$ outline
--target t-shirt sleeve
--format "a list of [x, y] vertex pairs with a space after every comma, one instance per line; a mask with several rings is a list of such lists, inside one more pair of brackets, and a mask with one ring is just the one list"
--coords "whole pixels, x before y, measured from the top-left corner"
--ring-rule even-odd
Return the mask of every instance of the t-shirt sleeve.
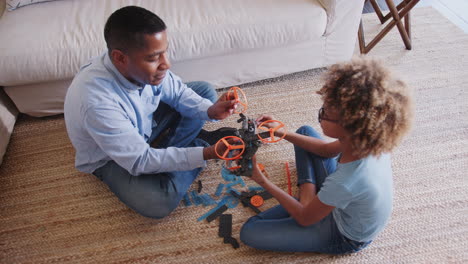
[[331, 175], [326, 178], [323, 185], [317, 195], [319, 199], [322, 203], [342, 209], [346, 208], [352, 200], [353, 196], [349, 189], [342, 183]]

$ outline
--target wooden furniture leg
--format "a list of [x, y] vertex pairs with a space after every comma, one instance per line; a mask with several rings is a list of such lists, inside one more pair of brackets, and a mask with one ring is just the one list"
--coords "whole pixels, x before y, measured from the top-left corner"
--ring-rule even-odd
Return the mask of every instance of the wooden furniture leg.
[[[399, 4], [396, 7], [393, 0], [385, 0], [388, 7], [390, 11], [387, 15], [383, 15], [376, 1], [377, 0], [369, 0], [373, 7], [379, 19], [382, 24], [391, 18], [392, 19], [387, 25], [384, 29], [375, 36], [373, 40], [366, 45], [364, 35], [362, 20], [361, 21], [358, 32], [358, 36], [360, 51], [363, 55], [367, 53], [396, 25], [398, 29], [407, 50], [411, 50], [412, 47], [411, 42], [410, 17], [410, 12], [413, 7], [420, 1], [418, 0], [404, 0]], [[402, 22], [402, 18], [404, 18], [404, 25]]]

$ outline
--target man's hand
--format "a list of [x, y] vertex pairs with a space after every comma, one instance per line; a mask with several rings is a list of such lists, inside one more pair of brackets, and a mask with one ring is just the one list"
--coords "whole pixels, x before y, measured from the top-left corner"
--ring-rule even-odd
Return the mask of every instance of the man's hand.
[[213, 145], [209, 147], [205, 147], [203, 150], [203, 156], [204, 160], [217, 159], [219, 159], [218, 158], [215, 151], [215, 145]]
[[[225, 153], [228, 148], [229, 147], [225, 144], [221, 143], [217, 145], [217, 150], [216, 148], [216, 144], [209, 147], [205, 147], [203, 150], [203, 154], [204, 160], [215, 159], [219, 159], [219, 157], [215, 154], [217, 153], [221, 155]], [[231, 138], [227, 140], [228, 143], [232, 145], [238, 145], [240, 144], [239, 140], [232, 138]], [[238, 155], [238, 153], [232, 153], [230, 154]], [[234, 151], [236, 150], [231, 150]]]
[[228, 96], [228, 93], [224, 93], [213, 105], [209, 107], [207, 112], [210, 119], [212, 119], [221, 120], [226, 118], [233, 114], [234, 110], [236, 109], [238, 105], [238, 101], [233, 98]]

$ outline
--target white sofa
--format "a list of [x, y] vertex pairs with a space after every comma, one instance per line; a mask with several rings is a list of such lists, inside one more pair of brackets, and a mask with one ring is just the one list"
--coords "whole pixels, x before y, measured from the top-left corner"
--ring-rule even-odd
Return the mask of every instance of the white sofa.
[[102, 53], [106, 49], [102, 31], [107, 17], [118, 8], [128, 5], [140, 5], [158, 14], [167, 23], [170, 46], [170, 54], [173, 64], [172, 70], [186, 81], [203, 80], [213, 83], [217, 87], [225, 87], [324, 66], [350, 58], [353, 52], [364, 0], [156, 0], [60, 0], [25, 6], [12, 11], [5, 11], [0, 20], [0, 84], [21, 113], [36, 116], [62, 114], [64, 97], [68, 86], [79, 67], [92, 57]]

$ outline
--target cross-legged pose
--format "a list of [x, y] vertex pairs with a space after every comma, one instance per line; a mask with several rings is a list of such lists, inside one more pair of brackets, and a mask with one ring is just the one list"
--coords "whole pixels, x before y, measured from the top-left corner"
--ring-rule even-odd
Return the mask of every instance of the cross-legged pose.
[[[387, 223], [392, 211], [392, 174], [390, 152], [400, 141], [409, 129], [412, 121], [413, 110], [410, 92], [405, 83], [395, 78], [377, 61], [363, 58], [356, 58], [350, 62], [331, 66], [326, 76], [326, 83], [317, 93], [323, 98], [323, 104], [318, 113], [318, 120], [324, 134], [337, 140], [330, 142], [323, 140], [317, 131], [309, 126], [303, 126], [294, 133], [287, 133], [285, 139], [294, 144], [299, 188], [299, 198], [295, 199], [272, 183], [262, 173], [255, 164], [252, 179], [262, 186], [276, 198], [280, 204], [249, 219], [242, 227], [240, 237], [244, 243], [254, 248], [277, 251], [302, 252], [317, 252], [333, 254], [342, 254], [356, 252], [364, 248], [380, 233]], [[263, 115], [257, 121], [272, 120], [273, 116]], [[278, 131], [277, 135], [282, 136], [283, 131]]]
[[204, 82], [184, 83], [179, 77], [169, 70], [170, 64], [167, 51], [169, 46], [165, 23], [155, 14], [141, 7], [129, 6], [115, 11], [107, 20], [104, 30], [104, 35], [107, 45], [107, 50], [83, 66], [75, 77], [66, 95], [64, 115], [68, 134], [76, 151], [75, 164], [78, 170], [93, 174], [107, 184], [112, 192], [126, 205], [142, 215], [153, 218], [164, 218], [178, 206], [179, 202], [205, 165], [205, 160], [216, 158], [214, 147], [207, 144], [209, 133], [203, 133], [204, 140], [197, 137], [206, 120], [221, 120], [231, 115], [238, 103], [224, 95], [217, 100], [217, 95], [211, 84]]

